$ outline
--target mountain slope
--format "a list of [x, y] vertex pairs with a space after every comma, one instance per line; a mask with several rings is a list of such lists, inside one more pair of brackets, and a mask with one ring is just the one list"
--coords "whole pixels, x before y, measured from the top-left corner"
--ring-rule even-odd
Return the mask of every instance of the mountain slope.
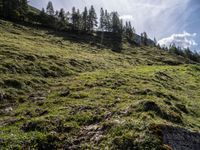
[[36, 28], [29, 26], [25, 26], [4, 21], [0, 21], [0, 73], [1, 77], [0, 82], [0, 148], [5, 149], [23, 148], [40, 149], [130, 149], [167, 149], [169, 146], [164, 145], [162, 137], [156, 130], [160, 131], [160, 126], [171, 126], [188, 129], [194, 131], [200, 131], [200, 106], [199, 102], [200, 94], [200, 67], [181, 57], [175, 56], [154, 47], [147, 46], [141, 47], [137, 47], [124, 42], [122, 53], [117, 53], [112, 51], [112, 37], [105, 37], [102, 45], [98, 35], [87, 35], [57, 32], [43, 28]]

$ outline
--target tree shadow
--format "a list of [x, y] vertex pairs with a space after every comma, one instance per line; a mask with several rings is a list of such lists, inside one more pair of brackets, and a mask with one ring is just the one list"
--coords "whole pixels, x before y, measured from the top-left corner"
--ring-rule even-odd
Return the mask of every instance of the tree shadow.
[[60, 37], [64, 39], [62, 40], [66, 40], [77, 43], [84, 43], [92, 45], [90, 46], [95, 46], [100, 49], [107, 48], [112, 50], [116, 52], [121, 52], [122, 48], [122, 37], [116, 34], [109, 32], [100, 32], [100, 31], [92, 33], [89, 33], [77, 31], [60, 31], [50, 30], [49, 29], [48, 34], [52, 35], [56, 37]]

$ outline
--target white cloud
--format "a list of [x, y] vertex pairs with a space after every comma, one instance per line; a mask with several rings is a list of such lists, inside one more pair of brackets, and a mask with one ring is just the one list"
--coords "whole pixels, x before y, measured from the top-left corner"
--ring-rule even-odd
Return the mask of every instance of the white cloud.
[[133, 16], [129, 15], [123, 15], [119, 17], [121, 18], [119, 19], [122, 19], [126, 21], [126, 20], [131, 21], [135, 20], [134, 19]]
[[158, 42], [162, 47], [166, 46], [164, 47], [168, 47], [172, 44], [176, 44], [175, 45], [180, 47], [183, 48], [188, 48], [188, 47], [190, 48], [194, 46], [197, 46], [197, 42], [196, 44], [194, 37], [195, 38], [197, 34], [195, 33], [192, 34], [184, 31], [183, 33], [179, 34], [172, 34], [170, 37], [164, 38], [158, 41]]

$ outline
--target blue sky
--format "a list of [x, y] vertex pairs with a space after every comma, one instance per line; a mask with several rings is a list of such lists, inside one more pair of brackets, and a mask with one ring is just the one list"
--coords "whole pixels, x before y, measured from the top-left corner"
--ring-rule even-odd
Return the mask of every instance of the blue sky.
[[[150, 38], [156, 37], [160, 44], [168, 46], [171, 43], [175, 43], [179, 46], [184, 47], [189, 47], [194, 50], [200, 50], [200, 0], [52, 0], [52, 1], [56, 10], [57, 9], [63, 8], [67, 11], [71, 11], [72, 5], [79, 9], [83, 10], [84, 6], [94, 5], [98, 13], [101, 6], [102, 7], [111, 11], [118, 11], [121, 16], [124, 20], [130, 20], [134, 26], [138, 35], [145, 30], [148, 34]], [[30, 4], [40, 9], [43, 7], [46, 7], [48, 0], [30, 0]]]

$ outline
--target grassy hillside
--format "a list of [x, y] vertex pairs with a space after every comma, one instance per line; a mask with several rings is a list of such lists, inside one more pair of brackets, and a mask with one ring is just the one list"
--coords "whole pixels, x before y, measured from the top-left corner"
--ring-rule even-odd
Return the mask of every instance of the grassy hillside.
[[159, 134], [155, 134], [156, 126], [161, 125], [168, 125], [177, 126], [195, 131], [200, 131], [200, 67], [181, 57], [175, 56], [154, 47], [137, 47], [124, 42], [122, 53], [116, 53], [111, 50], [112, 40], [106, 37], [103, 42], [103, 46], [99, 40], [98, 35], [87, 35], [57, 32], [45, 29], [40, 29], [14, 24], [10, 22], [0, 21], [0, 122], [0, 145], [1, 149], [71, 149], [126, 149], [130, 148], [139, 149], [167, 149], [167, 146], [163, 145], [162, 140]]

